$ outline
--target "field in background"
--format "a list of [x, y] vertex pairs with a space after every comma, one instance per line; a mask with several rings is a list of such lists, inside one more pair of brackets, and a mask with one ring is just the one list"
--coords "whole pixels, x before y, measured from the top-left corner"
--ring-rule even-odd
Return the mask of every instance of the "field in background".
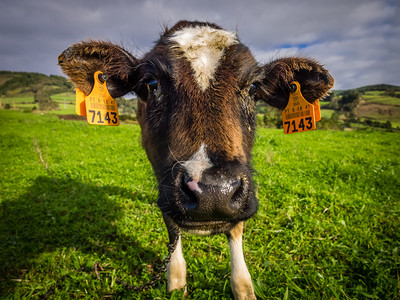
[[[156, 204], [156, 183], [145, 154], [140, 145], [140, 130], [138, 126], [123, 124], [118, 127], [89, 126], [86, 122], [61, 120], [54, 116], [0, 110], [1, 179], [0, 200], [0, 299], [102, 299], [106, 298], [163, 299], [180, 299], [183, 292], [166, 293], [165, 278], [152, 290], [139, 294], [125, 290], [114, 282], [117, 276], [132, 284], [140, 284], [149, 279], [153, 269], [166, 255], [167, 234]], [[245, 223], [244, 251], [257, 296], [261, 299], [399, 299], [400, 274], [400, 137], [399, 133], [364, 131], [317, 131], [286, 136], [281, 131], [259, 128], [253, 158], [260, 205], [257, 215]], [[224, 236], [201, 237], [185, 234], [183, 238], [184, 253], [188, 266], [188, 299], [231, 299], [228, 243]], [[104, 267], [99, 280], [94, 270], [96, 261]]]
[[[31, 93], [27, 93], [26, 95], [10, 96], [5, 96], [0, 98], [1, 103], [2, 105], [9, 104], [11, 109], [17, 109], [22, 111], [29, 112], [33, 110], [39, 109], [39, 104], [34, 102], [34, 95]], [[75, 114], [75, 94], [71, 92], [62, 92], [64, 93], [56, 94], [51, 96], [52, 101], [58, 103], [59, 107], [59, 110], [48, 111], [48, 113], [57, 114]]]
[[359, 107], [356, 109], [356, 113], [360, 118], [379, 121], [383, 122], [390, 121], [395, 128], [400, 127], [400, 99], [398, 96], [396, 97], [386, 95], [384, 91], [368, 91], [362, 96], [362, 100]]
[[[378, 130], [389, 130], [400, 129], [400, 87], [392, 85], [378, 84], [345, 91], [335, 91], [323, 101], [320, 102], [322, 110], [321, 112], [323, 119], [320, 124], [320, 128], [327, 129], [339, 129], [356, 130], [368, 128], [374, 128]], [[47, 75], [36, 73], [0, 71], [0, 109], [20, 110], [26, 112], [40, 110], [59, 115], [65, 115], [74, 114], [75, 93], [72, 83], [62, 76]], [[282, 122], [278, 120], [281, 116], [276, 116], [276, 111], [271, 109], [264, 103], [258, 102], [256, 109], [258, 125], [270, 128], [282, 127]], [[117, 99], [121, 120], [136, 120], [137, 99], [132, 100], [133, 94], [127, 97]], [[359, 96], [350, 101], [355, 103], [342, 103], [343, 97], [356, 92]]]

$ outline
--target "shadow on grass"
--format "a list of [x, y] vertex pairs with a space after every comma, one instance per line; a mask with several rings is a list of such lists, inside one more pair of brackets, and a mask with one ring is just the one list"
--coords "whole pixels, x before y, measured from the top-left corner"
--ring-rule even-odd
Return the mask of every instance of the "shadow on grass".
[[[123, 210], [116, 201], [110, 200], [115, 196], [120, 196], [130, 199], [132, 195], [129, 190], [112, 186], [99, 186], [83, 183], [73, 179], [63, 180], [58, 178], [59, 187], [51, 178], [39, 176], [26, 192], [17, 199], [0, 203], [0, 281], [16, 278], [22, 269], [29, 269], [37, 265], [32, 260], [44, 252], [61, 251], [66, 248], [72, 248], [84, 253], [90, 253], [92, 257], [96, 257], [108, 260], [122, 261], [130, 272], [135, 272], [135, 268], [142, 270], [141, 261], [153, 261], [157, 256], [153, 249], [143, 247], [136, 241], [134, 236], [127, 236], [118, 232], [117, 221], [123, 217]], [[129, 252], [129, 262], [126, 257]], [[137, 227], [142, 225], [137, 223]]]

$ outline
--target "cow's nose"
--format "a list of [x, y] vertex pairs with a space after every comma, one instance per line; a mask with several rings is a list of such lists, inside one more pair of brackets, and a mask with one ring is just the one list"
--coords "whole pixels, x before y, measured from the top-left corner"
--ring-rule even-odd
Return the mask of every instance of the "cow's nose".
[[204, 174], [198, 182], [190, 178], [186, 174], [183, 178], [181, 186], [182, 194], [182, 204], [187, 217], [194, 221], [230, 220], [236, 217], [242, 211], [245, 204], [246, 194], [248, 194], [248, 186], [247, 181], [241, 176], [230, 177], [217, 172], [213, 174], [208, 173]]

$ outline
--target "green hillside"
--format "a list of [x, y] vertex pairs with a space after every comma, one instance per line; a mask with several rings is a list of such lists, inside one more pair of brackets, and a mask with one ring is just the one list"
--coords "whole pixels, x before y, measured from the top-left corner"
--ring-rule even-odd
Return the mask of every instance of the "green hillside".
[[[52, 75], [48, 76], [43, 74], [37, 73], [20, 72], [0, 71], [0, 109], [14, 109], [28, 112], [36, 109], [52, 113], [64, 115], [75, 114], [75, 90], [71, 81], [64, 77]], [[134, 119], [136, 112], [137, 101], [134, 98], [133, 101], [118, 97], [117, 101], [122, 120], [127, 119]], [[45, 106], [40, 104], [44, 102]]]
[[4, 108], [10, 108], [26, 110], [31, 110], [35, 107], [36, 109], [51, 110], [69, 109], [74, 99], [74, 91], [72, 83], [65, 78], [65, 77], [53, 75], [48, 76], [43, 74], [38, 73], [20, 72], [0, 71], [0, 105]]
[[399, 86], [384, 84], [377, 84], [375, 85], [370, 85], [357, 88], [355, 89], [359, 91], [359, 92], [378, 91], [385, 91], [383, 92], [393, 91], [398, 93], [400, 92], [400, 88]]
[[[324, 129], [341, 129], [350, 128], [357, 129], [370, 127], [390, 129], [400, 127], [400, 87], [395, 85], [377, 84], [349, 90], [334, 90], [327, 98], [320, 102], [321, 106], [322, 120], [318, 127]], [[75, 92], [72, 84], [66, 77], [51, 75], [49, 76], [37, 73], [0, 71], [0, 108], [16, 109], [25, 111], [40, 110], [63, 115], [74, 114]], [[277, 128], [281, 127], [280, 112], [267, 106], [266, 104], [259, 102], [256, 108], [259, 126]], [[135, 117], [137, 101], [121, 98], [117, 99], [120, 112], [126, 117], [131, 119]]]
[[[347, 90], [335, 90], [327, 97], [320, 102], [322, 119], [320, 123], [317, 124], [317, 128], [328, 129], [361, 129], [373, 127], [386, 129], [400, 128], [400, 87], [398, 86], [383, 84], [378, 84]], [[270, 108], [260, 102], [257, 106], [258, 124], [273, 128], [281, 126], [281, 119], [280, 112]]]
[[335, 91], [328, 97], [327, 101], [323, 106], [324, 109], [328, 109], [341, 115], [344, 120], [350, 122], [369, 125], [374, 124], [378, 126], [380, 124], [390, 124], [394, 127], [400, 127], [400, 87], [398, 86], [383, 84], [378, 85], [372, 85], [344, 91]]
[[15, 93], [15, 94], [27, 92], [33, 92], [40, 88], [44, 88], [50, 92], [56, 92], [68, 90], [72, 89], [72, 85], [65, 77], [53, 75], [48, 76], [43, 74], [38, 73], [20, 72], [0, 71], [0, 91], [1, 95], [11, 94]]

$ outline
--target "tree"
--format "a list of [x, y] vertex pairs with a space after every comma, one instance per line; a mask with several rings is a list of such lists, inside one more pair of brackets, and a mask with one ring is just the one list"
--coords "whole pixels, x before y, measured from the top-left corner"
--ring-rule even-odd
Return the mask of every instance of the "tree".
[[39, 109], [42, 110], [57, 110], [60, 108], [59, 107], [58, 103], [53, 102], [48, 92], [46, 92], [43, 88], [39, 88], [35, 90], [34, 97], [35, 102], [38, 102], [39, 104]]
[[263, 118], [264, 124], [266, 127], [273, 128], [283, 128], [282, 119], [282, 112], [272, 108], [268, 107], [268, 109], [265, 113]]
[[361, 100], [361, 95], [358, 91], [354, 90], [350, 90], [345, 92], [339, 100], [338, 103], [339, 107], [341, 111], [349, 112], [353, 112], [354, 114], [354, 111], [359, 104]]
[[328, 96], [327, 96], [323, 99], [325, 102], [329, 102], [328, 106], [327, 104], [327, 108], [328, 108], [332, 109], [337, 110], [339, 109], [339, 105], [338, 103], [339, 99], [337, 95], [333, 92], [330, 92]]
[[387, 129], [392, 129], [392, 125], [390, 121], [388, 121], [382, 126]]

